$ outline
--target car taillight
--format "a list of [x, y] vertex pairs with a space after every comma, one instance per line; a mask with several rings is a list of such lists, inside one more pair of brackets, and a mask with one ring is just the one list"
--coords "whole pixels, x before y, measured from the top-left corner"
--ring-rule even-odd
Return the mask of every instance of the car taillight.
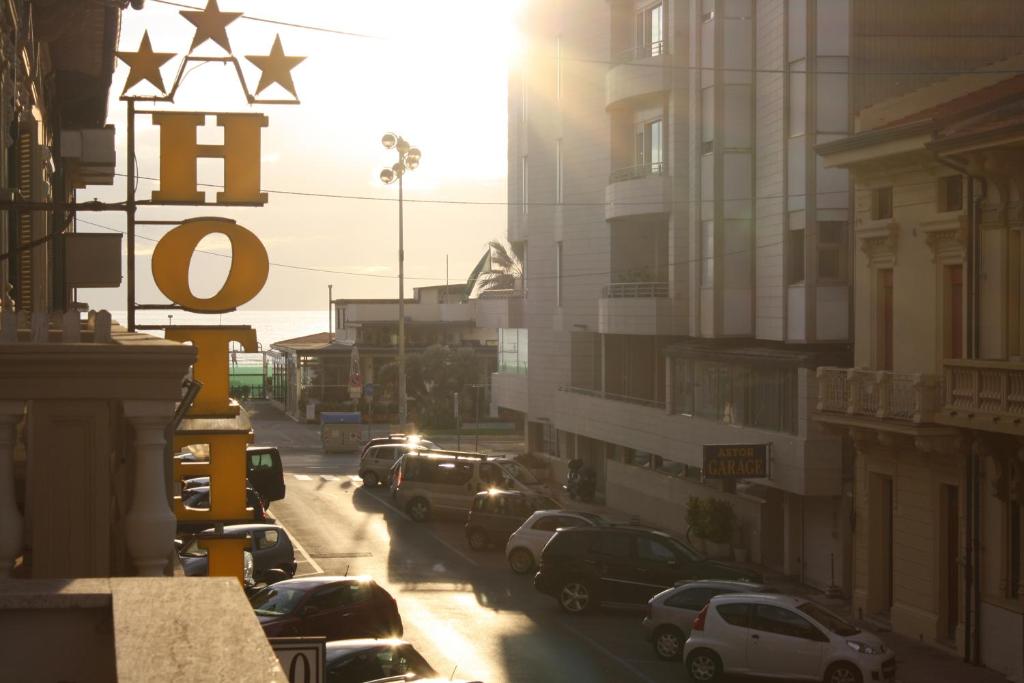
[[704, 629], [706, 617], [708, 607], [709, 606], [705, 605], [698, 614], [695, 618], [692, 624], [692, 630], [697, 631], [703, 631]]

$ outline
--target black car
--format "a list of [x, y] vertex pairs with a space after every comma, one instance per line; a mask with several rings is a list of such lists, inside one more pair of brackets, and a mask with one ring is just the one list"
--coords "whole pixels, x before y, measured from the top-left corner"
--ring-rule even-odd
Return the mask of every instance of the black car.
[[[265, 504], [283, 499], [286, 491], [281, 457], [277, 447], [259, 446], [248, 446], [247, 451], [247, 485], [256, 490]], [[187, 463], [198, 463], [205, 462], [209, 459], [189, 451], [173, 456], [176, 461]], [[202, 477], [188, 477], [186, 481], [199, 479]], [[209, 478], [205, 477], [207, 485]]]
[[[225, 523], [236, 523], [241, 524], [253, 522], [260, 523], [267, 523], [273, 520], [267, 515], [265, 506], [260, 496], [254, 489], [247, 487], [246, 492], [246, 505], [253, 510], [251, 519], [224, 520]], [[210, 502], [210, 486], [200, 486], [193, 488], [187, 489], [182, 492], [182, 502], [186, 507], [195, 508], [209, 508]], [[209, 527], [211, 523], [209, 520], [179, 520], [177, 524], [178, 534], [197, 533]]]
[[468, 543], [473, 550], [483, 550], [493, 545], [504, 547], [512, 533], [522, 525], [536, 509], [536, 503], [520, 491], [490, 490], [477, 493], [472, 503], [465, 527], [465, 532]]
[[728, 579], [761, 582], [760, 574], [726, 563], [706, 559], [685, 543], [665, 533], [648, 528], [625, 526], [608, 527], [580, 527], [558, 530], [544, 548], [534, 583], [536, 589], [557, 599], [562, 608], [569, 613], [584, 613], [602, 602], [643, 605], [655, 594], [687, 579]]
[[[254, 582], [259, 583], [268, 583], [293, 577], [297, 567], [292, 544], [288, 535], [283, 528], [272, 524], [243, 524], [224, 526], [222, 535], [236, 537], [250, 537], [252, 542], [249, 549], [252, 554], [254, 563]], [[185, 576], [206, 576], [208, 571], [207, 549], [200, 547], [201, 537], [193, 536], [183, 541], [179, 555]]]
[[392, 676], [402, 676], [402, 680], [409, 680], [414, 677], [436, 677], [437, 673], [415, 649], [409, 642], [399, 639], [353, 639], [327, 642], [326, 647], [326, 683], [362, 683]]

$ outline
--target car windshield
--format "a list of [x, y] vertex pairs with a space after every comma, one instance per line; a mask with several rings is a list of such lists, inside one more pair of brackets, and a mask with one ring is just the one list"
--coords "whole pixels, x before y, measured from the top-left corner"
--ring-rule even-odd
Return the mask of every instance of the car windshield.
[[502, 462], [500, 466], [515, 479], [527, 485], [536, 485], [540, 484], [539, 480], [526, 468], [513, 461]]
[[858, 628], [848, 623], [838, 616], [826, 609], [812, 602], [808, 602], [798, 606], [797, 609], [806, 614], [833, 633], [840, 636], [851, 636], [861, 632]]
[[688, 561], [694, 562], [705, 559], [703, 556], [690, 546], [685, 543], [674, 538], [669, 537], [667, 540], [668, 544], [679, 553]]
[[250, 599], [250, 603], [257, 615], [266, 616], [279, 616], [291, 612], [303, 598], [304, 592], [300, 590], [270, 586], [253, 595]]

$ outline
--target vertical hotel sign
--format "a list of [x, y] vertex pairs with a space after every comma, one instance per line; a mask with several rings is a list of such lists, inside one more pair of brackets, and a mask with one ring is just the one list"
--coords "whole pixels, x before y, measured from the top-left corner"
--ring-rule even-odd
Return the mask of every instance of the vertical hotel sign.
[[[275, 39], [268, 55], [244, 56], [261, 74], [254, 92], [249, 89], [238, 58], [232, 52], [226, 28], [243, 14], [221, 11], [216, 0], [209, 0], [204, 10], [183, 10], [179, 14], [196, 28], [192, 44], [180, 62], [171, 88], [165, 88], [160, 68], [178, 55], [154, 51], [147, 31], [136, 52], [117, 51], [117, 56], [130, 68], [121, 97], [128, 105], [128, 329], [155, 328], [135, 323], [135, 312], [147, 309], [169, 309], [212, 314], [232, 311], [254, 298], [263, 288], [270, 270], [266, 248], [254, 233], [229, 218], [191, 218], [178, 221], [139, 221], [136, 214], [142, 206], [263, 206], [268, 196], [260, 190], [261, 133], [269, 118], [259, 113], [162, 111], [136, 108], [140, 104], [173, 103], [187, 67], [213, 61], [232, 66], [247, 104], [299, 104], [290, 71], [305, 58], [285, 56], [279, 35]], [[175, 449], [202, 444], [209, 450], [208, 462], [175, 463], [175, 478], [209, 475], [211, 486], [209, 509], [186, 507], [179, 496], [173, 501], [177, 520], [208, 527], [252, 518], [246, 497], [246, 447], [252, 436], [248, 419], [229, 395], [228, 346], [234, 341], [247, 351], [257, 350], [256, 332], [251, 326], [192, 325], [164, 327], [166, 339], [192, 343], [198, 352], [192, 375], [202, 387], [174, 438]], [[209, 298], [195, 296], [188, 281], [190, 260], [199, 241], [212, 234], [226, 235], [231, 244], [231, 267], [222, 288]], [[157, 287], [173, 303], [144, 305], [135, 300], [134, 240], [136, 224], [173, 226], [159, 240], [152, 255], [152, 274]], [[136, 199], [135, 119], [147, 115], [159, 130], [160, 158], [159, 187], [147, 201]], [[249, 541], [208, 534], [201, 541], [209, 553], [209, 575], [243, 577], [243, 551]], [[197, 161], [206, 158], [223, 159], [223, 186], [211, 203], [198, 187]], [[200, 144], [198, 131], [212, 121], [223, 132], [223, 145]], [[291, 96], [284, 99], [260, 98], [265, 89], [275, 85]], [[218, 48], [216, 56], [195, 55], [196, 49], [212, 41]], [[157, 95], [128, 94], [145, 82], [159, 91]]]

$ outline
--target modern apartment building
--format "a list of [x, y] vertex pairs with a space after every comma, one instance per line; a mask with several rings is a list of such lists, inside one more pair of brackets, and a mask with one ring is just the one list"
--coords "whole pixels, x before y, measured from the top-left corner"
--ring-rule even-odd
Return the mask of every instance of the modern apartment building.
[[[849, 3], [845, 0], [666, 0], [662, 2], [565, 0], [528, 3], [524, 19], [527, 53], [509, 83], [509, 240], [525, 262], [523, 324], [507, 324], [499, 336], [499, 372], [493, 376], [494, 405], [525, 414], [531, 449], [562, 461], [578, 455], [598, 471], [599, 491], [610, 506], [685, 532], [685, 505], [691, 495], [729, 499], [743, 524], [735, 542], [749, 548], [752, 559], [818, 586], [850, 586], [846, 568], [851, 494], [842, 439], [812, 421], [816, 366], [848, 363], [851, 190], [846, 170], [824, 168], [814, 147], [849, 134]], [[768, 444], [771, 470], [766, 478], [709, 480], [701, 472], [704, 445]]]

